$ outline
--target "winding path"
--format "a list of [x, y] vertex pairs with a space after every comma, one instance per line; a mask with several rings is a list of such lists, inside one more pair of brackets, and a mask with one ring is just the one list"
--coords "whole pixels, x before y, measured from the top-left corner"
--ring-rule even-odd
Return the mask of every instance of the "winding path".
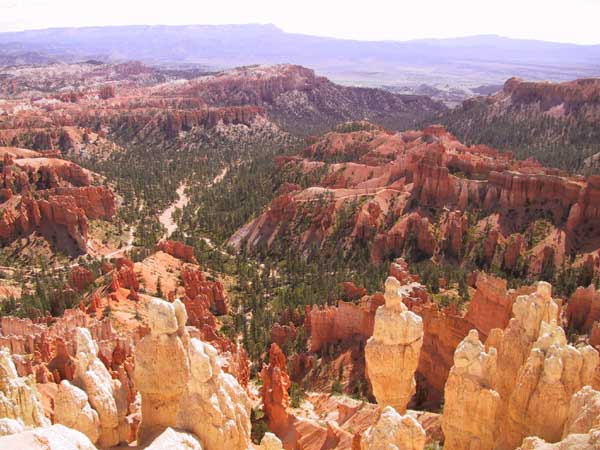
[[[166, 231], [162, 239], [168, 239], [177, 229], [177, 224], [174, 218], [174, 214], [177, 209], [183, 209], [189, 202], [189, 197], [185, 191], [187, 187], [186, 181], [183, 181], [176, 190], [177, 195], [177, 199], [163, 211], [159, 217], [159, 222], [165, 227]], [[223, 180], [229, 169], [226, 165], [205, 187], [209, 188]], [[202, 239], [212, 248], [214, 246], [208, 237]]]
[[185, 192], [187, 185], [185, 181], [179, 185], [176, 191], [177, 195], [177, 199], [163, 211], [159, 217], [159, 222], [165, 227], [166, 231], [162, 239], [167, 239], [177, 230], [177, 224], [174, 219], [174, 214], [177, 209], [183, 209], [189, 202], [189, 198]]

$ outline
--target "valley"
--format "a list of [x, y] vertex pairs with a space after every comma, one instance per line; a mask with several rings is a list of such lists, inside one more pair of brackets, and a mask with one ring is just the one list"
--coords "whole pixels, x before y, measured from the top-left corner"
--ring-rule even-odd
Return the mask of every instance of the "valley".
[[600, 86], [596, 77], [550, 83], [509, 78], [500, 89], [472, 84], [467, 99], [450, 89], [430, 97], [428, 88], [380, 88], [338, 84], [310, 68], [292, 64], [255, 64], [219, 70], [191, 68], [168, 69], [148, 62], [83, 60], [73, 58], [3, 67], [0, 82], [0, 448], [42, 449], [36, 442], [66, 442], [79, 449], [381, 450], [501, 450], [596, 449], [600, 416], [600, 178], [597, 165]]

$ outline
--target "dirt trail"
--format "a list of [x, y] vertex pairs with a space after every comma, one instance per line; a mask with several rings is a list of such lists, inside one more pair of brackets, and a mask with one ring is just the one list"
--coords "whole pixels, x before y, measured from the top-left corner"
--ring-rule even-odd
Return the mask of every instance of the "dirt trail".
[[174, 219], [174, 214], [177, 209], [183, 209], [189, 202], [189, 198], [185, 192], [187, 186], [186, 182], [182, 182], [179, 186], [176, 191], [178, 197], [159, 217], [160, 223], [165, 227], [166, 231], [162, 239], [167, 239], [177, 230], [177, 225]]
[[[183, 209], [189, 202], [189, 198], [185, 191], [187, 187], [187, 183], [184, 181], [179, 186], [176, 191], [177, 195], [177, 199], [159, 216], [159, 220], [166, 230], [165, 234], [163, 235], [163, 239], [168, 239], [177, 229], [177, 224], [174, 219], [174, 214], [177, 209]], [[205, 187], [209, 188], [223, 180], [229, 169], [226, 165]], [[213, 246], [212, 242], [207, 238], [203, 238], [211, 248]]]

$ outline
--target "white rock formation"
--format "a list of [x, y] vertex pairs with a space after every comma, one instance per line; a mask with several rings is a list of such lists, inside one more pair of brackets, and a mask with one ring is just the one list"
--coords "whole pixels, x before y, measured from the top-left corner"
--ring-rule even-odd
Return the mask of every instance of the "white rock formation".
[[260, 450], [283, 450], [283, 445], [280, 439], [273, 433], [267, 432], [263, 437], [260, 444]]
[[60, 384], [55, 399], [55, 411], [54, 422], [58, 423], [81, 432], [87, 436], [92, 443], [96, 443], [100, 437], [101, 426], [98, 413], [90, 406], [87, 395], [84, 391], [73, 385], [68, 380], [63, 380]]
[[474, 448], [481, 450], [492, 450], [496, 442], [498, 430], [499, 412], [501, 405], [500, 395], [490, 387], [490, 380], [496, 369], [496, 350], [492, 347], [487, 354], [476, 330], [471, 330], [467, 336], [457, 347], [454, 356], [454, 365], [450, 372], [445, 388], [445, 399], [442, 426], [445, 438], [444, 449], [449, 450], [458, 450]]
[[426, 435], [424, 430], [416, 419], [408, 415], [401, 416], [398, 412], [388, 405], [383, 410], [376, 424], [367, 429], [362, 435], [360, 443], [361, 450], [423, 450], [425, 445]]
[[554, 443], [546, 443], [543, 439], [536, 437], [529, 437], [524, 440], [522, 446], [517, 450], [596, 450], [600, 449], [600, 429], [596, 429], [587, 434], [572, 434], [560, 442]]
[[4, 436], [19, 433], [25, 430], [23, 423], [19, 420], [15, 419], [4, 418], [0, 418], [0, 436]]
[[146, 447], [146, 450], [202, 450], [202, 448], [196, 437], [188, 433], [173, 430], [172, 428], [167, 428], [161, 435], [154, 440], [150, 446]]
[[368, 340], [365, 348], [366, 372], [372, 386], [374, 395], [378, 403], [382, 408], [389, 405], [401, 414], [405, 413], [408, 402], [414, 394], [416, 386], [414, 376], [418, 363], [420, 352], [423, 342], [423, 323], [421, 317], [409, 311], [402, 301], [403, 295], [401, 284], [393, 277], [389, 277], [386, 281], [385, 288], [385, 305], [380, 306], [376, 312], [373, 336]]
[[[43, 409], [35, 384], [32, 378], [28, 377], [19, 377], [16, 368], [9, 352], [7, 349], [0, 349], [0, 417], [5, 418], [18, 420], [27, 427], [37, 427], [50, 425], [49, 420], [44, 416]], [[4, 428], [7, 430], [15, 428], [7, 426]]]
[[100, 435], [97, 443], [102, 447], [114, 446], [127, 440], [128, 434], [125, 418], [127, 411], [126, 401], [117, 401], [122, 397], [120, 381], [114, 380], [98, 356], [98, 346], [91, 336], [89, 330], [77, 327], [75, 335], [77, 352], [76, 365], [73, 384], [83, 390], [87, 395], [90, 406], [97, 412], [100, 424]]
[[0, 449], [13, 450], [97, 450], [85, 435], [62, 425], [58, 424], [52, 426], [33, 429], [8, 436], [0, 437]]
[[151, 333], [144, 337], [137, 346], [134, 378], [136, 387], [142, 396], [142, 419], [138, 431], [138, 442], [142, 445], [147, 444], [169, 427], [189, 432], [198, 437], [204, 450], [219, 450], [225, 448], [233, 450], [247, 450], [250, 445], [250, 403], [246, 393], [232, 376], [221, 371], [221, 362], [214, 347], [197, 339], [190, 339], [185, 329], [187, 318], [184, 305], [178, 300], [172, 303], [154, 298], [149, 304], [148, 313]]
[[563, 432], [563, 437], [567, 437], [570, 434], [578, 434], [587, 433], [594, 428], [600, 428], [600, 392], [592, 389], [590, 386], [585, 386], [571, 398], [568, 415]]
[[563, 432], [563, 439], [558, 442], [550, 443], [539, 437], [528, 437], [524, 439], [520, 450], [596, 450], [600, 449], [600, 392], [594, 390], [589, 386], [585, 386], [571, 398], [567, 420]]
[[584, 386], [592, 383], [599, 360], [598, 352], [588, 345], [578, 348], [568, 345], [564, 331], [561, 327], [541, 322], [539, 336], [532, 349], [528, 358], [519, 371], [514, 389], [508, 400], [507, 411], [500, 447], [504, 449], [516, 448], [527, 436], [537, 436], [550, 442], [556, 442], [561, 439], [569, 411], [569, 405], [572, 396]]

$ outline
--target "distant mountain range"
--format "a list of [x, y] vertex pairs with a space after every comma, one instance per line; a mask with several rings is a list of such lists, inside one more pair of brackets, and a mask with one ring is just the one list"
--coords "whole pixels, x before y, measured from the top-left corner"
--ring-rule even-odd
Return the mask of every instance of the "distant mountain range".
[[150, 64], [200, 66], [214, 70], [253, 64], [293, 63], [307, 66], [339, 83], [372, 86], [387, 86], [409, 92], [425, 84], [443, 90], [478, 88], [482, 86], [502, 84], [508, 77], [517, 76], [533, 80], [543, 79], [561, 81], [600, 75], [600, 45], [587, 46], [505, 38], [491, 35], [446, 39], [431, 39], [407, 41], [359, 41], [329, 38], [287, 33], [272, 25], [192, 25], [188, 26], [133, 26], [66, 28], [4, 33], [0, 33], [0, 65], [42, 63], [57, 61], [76, 61], [92, 58], [107, 61], [140, 60]]

